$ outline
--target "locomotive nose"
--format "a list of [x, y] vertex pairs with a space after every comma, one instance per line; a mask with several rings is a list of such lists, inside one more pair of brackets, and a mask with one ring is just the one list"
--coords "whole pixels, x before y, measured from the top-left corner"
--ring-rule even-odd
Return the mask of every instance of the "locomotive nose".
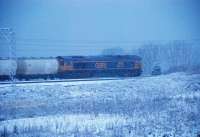
[[140, 61], [135, 61], [133, 68], [136, 69], [141, 69], [142, 65]]

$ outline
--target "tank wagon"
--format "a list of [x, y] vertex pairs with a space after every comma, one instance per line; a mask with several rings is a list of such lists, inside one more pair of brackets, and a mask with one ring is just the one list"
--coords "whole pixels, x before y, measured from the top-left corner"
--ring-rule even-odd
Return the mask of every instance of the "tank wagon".
[[[12, 64], [16, 64], [16, 67], [11, 68], [16, 72], [14, 74], [15, 78], [20, 79], [34, 79], [41, 78], [45, 79], [50, 78], [48, 79], [57, 78], [76, 78], [99, 77], [128, 77], [137, 76], [141, 75], [142, 71], [142, 64], [141, 59], [139, 56], [131, 55], [126, 55], [122, 56], [59, 56], [55, 58], [18, 58], [17, 61], [13, 61]], [[9, 73], [10, 75], [8, 68], [10, 68], [10, 60], [0, 60], [0, 80], [9, 79]]]
[[21, 58], [17, 60], [17, 67], [18, 65], [16, 72], [17, 75], [16, 76], [17, 79], [30, 79], [45, 78], [43, 79], [49, 78], [53, 78], [57, 74], [59, 66], [58, 60], [55, 58]]

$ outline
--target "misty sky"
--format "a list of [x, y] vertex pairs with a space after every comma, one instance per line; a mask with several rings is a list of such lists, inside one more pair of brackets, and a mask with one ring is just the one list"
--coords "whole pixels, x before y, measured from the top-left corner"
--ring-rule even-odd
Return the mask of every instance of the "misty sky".
[[[17, 54], [20, 56], [45, 56], [68, 55], [86, 55], [99, 54], [102, 49], [112, 47], [121, 47], [126, 50], [130, 50], [139, 45], [144, 41], [155, 40], [155, 41], [182, 40], [188, 40], [200, 38], [200, 28], [199, 30], [200, 18], [199, 14], [200, 10], [200, 0], [0, 0], [0, 27], [6, 27], [13, 28], [16, 34], [16, 38]], [[4, 50], [0, 47], [2, 52]]]

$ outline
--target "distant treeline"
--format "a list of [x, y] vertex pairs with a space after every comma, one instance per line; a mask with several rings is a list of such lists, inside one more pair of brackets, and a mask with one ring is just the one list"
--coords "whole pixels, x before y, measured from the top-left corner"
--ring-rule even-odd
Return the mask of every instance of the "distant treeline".
[[[134, 49], [131, 54], [133, 54], [141, 56], [143, 60], [143, 70], [145, 74], [150, 74], [152, 70], [153, 67], [157, 65], [161, 67], [163, 73], [179, 72], [183, 71], [184, 72], [200, 72], [200, 43], [196, 42], [197, 43], [192, 43], [184, 41], [174, 41], [163, 44], [149, 43], [141, 46], [137, 49]], [[126, 54], [123, 50], [122, 48], [116, 47], [118, 48], [109, 49], [105, 49], [103, 52], [104, 56], [106, 54], [115, 54], [113, 55], [122, 54]]]
[[150, 73], [152, 69], [153, 66], [157, 65], [161, 66], [163, 72], [166, 73], [181, 71], [196, 72], [200, 72], [200, 46], [199, 44], [195, 44], [187, 43], [183, 41], [174, 41], [167, 44], [163, 45], [150, 44], [146, 45], [145, 45], [138, 49], [138, 53], [137, 54], [141, 56], [143, 58], [144, 70], [145, 73]]

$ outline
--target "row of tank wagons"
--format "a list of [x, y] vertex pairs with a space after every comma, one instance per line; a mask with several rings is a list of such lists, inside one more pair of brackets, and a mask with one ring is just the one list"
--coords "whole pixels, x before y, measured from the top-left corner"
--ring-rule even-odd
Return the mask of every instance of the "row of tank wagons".
[[74, 71], [83, 71], [90, 70], [88, 71], [99, 70], [120, 70], [124, 69], [129, 70], [138, 70], [138, 71], [142, 70], [141, 61], [140, 57], [134, 56], [122, 56], [118, 57], [113, 56], [109, 57], [67, 57], [47, 58], [21, 58], [17, 59], [17, 61], [13, 60], [3, 59], [0, 60], [0, 76], [6, 76], [10, 75], [11, 71], [13, 72], [13, 75], [40, 75], [38, 74], [45, 75], [54, 74], [67, 72]]
[[55, 58], [47, 59], [49, 58], [43, 59], [39, 59], [39, 58], [37, 59], [18, 59], [17, 61], [13, 60], [10, 60], [6, 59], [0, 60], [0, 74], [1, 76], [5, 76], [10, 75], [11, 71], [13, 74], [14, 75], [19, 75], [21, 74], [26, 75], [43, 74], [56, 74], [58, 72], [59, 64], [57, 59]]

